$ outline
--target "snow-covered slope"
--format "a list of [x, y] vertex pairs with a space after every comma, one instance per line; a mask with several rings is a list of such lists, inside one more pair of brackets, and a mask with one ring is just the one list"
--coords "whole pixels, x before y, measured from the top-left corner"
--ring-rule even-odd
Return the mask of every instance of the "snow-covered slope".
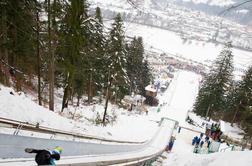
[[[224, 43], [228, 41], [232, 41], [232, 44], [238, 48], [233, 49], [234, 58], [235, 74], [236, 76], [240, 76], [245, 69], [252, 64], [252, 52], [240, 49], [241, 48], [250, 48], [252, 43], [252, 32], [245, 26], [240, 25], [218, 17], [214, 17], [200, 12], [196, 12], [186, 8], [182, 8], [165, 0], [133, 1], [138, 8], [136, 9], [126, 0], [89, 0], [92, 8], [99, 5], [103, 10], [103, 14], [105, 18], [112, 19], [114, 13], [121, 12], [125, 20], [125, 30], [127, 35], [131, 37], [136, 36], [142, 36], [144, 40], [146, 48], [149, 50], [154, 48], [156, 52], [160, 53], [164, 52], [168, 54], [172, 54], [184, 58], [208, 65], [211, 65], [218, 55], [223, 47], [223, 44], [217, 43], [219, 42]], [[195, 2], [214, 3], [224, 2], [228, 4], [234, 2], [231, 0], [224, 1], [216, 0], [195, 0]], [[107, 27], [110, 27], [111, 21], [105, 22]]]
[[62, 117], [55, 113], [41, 106], [32, 101], [27, 97], [26, 97], [24, 93], [16, 93], [13, 89], [5, 87], [0, 84], [0, 117], [7, 118], [31, 123], [36, 125], [38, 123], [43, 126], [49, 127], [57, 129], [62, 129], [69, 130], [71, 131], [74, 126], [73, 121], [67, 119]]
[[[116, 13], [121, 13], [124, 20], [128, 22], [132, 22], [149, 26], [156, 27], [174, 32], [180, 35], [181, 38], [191, 40], [196, 40], [217, 43], [224, 43], [230, 40], [232, 41], [234, 46], [241, 48], [248, 49], [252, 49], [251, 45], [252, 41], [252, 33], [248, 26], [238, 24], [232, 21], [227, 20], [220, 17], [217, 14], [213, 15], [208, 14], [204, 11], [208, 11], [208, 7], [202, 7], [202, 11], [190, 8], [189, 2], [181, 2], [177, 1], [173, 3], [169, 1], [162, 0], [154, 1], [138, 1], [133, 4], [128, 2], [127, 0], [116, 1], [108, 0], [107, 1], [101, 0], [89, 0], [91, 7], [91, 12], [97, 6], [101, 7], [103, 12], [103, 16], [107, 19], [113, 19]], [[244, 9], [239, 12], [243, 16], [246, 12]], [[217, 13], [221, 12], [220, 8]], [[196, 5], [193, 2], [192, 5]], [[237, 17], [241, 17], [238, 14]], [[182, 4], [187, 3], [184, 5]]]
[[[186, 58], [188, 61], [193, 60], [202, 63], [206, 65], [211, 65], [216, 58], [219, 54], [223, 47], [221, 44], [217, 45], [213, 43], [201, 41], [193, 40], [192, 41], [188, 40], [186, 41], [180, 38], [180, 36], [170, 31], [154, 27], [143, 25], [131, 23], [126, 23], [125, 28], [126, 26], [126, 34], [132, 37], [135, 36], [142, 36], [145, 43], [145, 48], [149, 50], [153, 50], [159, 53], [165, 52], [168, 56], [170, 54], [175, 55], [178, 57]], [[246, 70], [248, 66], [252, 65], [252, 52], [247, 51], [234, 48], [233, 51], [234, 59], [235, 75], [237, 76], [242, 75], [244, 70]]]
[[178, 155], [174, 154], [174, 156], [172, 153], [164, 163], [163, 165], [176, 166], [250, 166], [252, 162], [252, 151], [246, 151], [242, 152], [233, 152], [217, 153], [205, 155], [200, 155], [190, 154], [192, 155], [184, 154]]
[[233, 0], [183, 0], [181, 1], [188, 2], [192, 2], [196, 4], [207, 4], [213, 6], [227, 6], [231, 5], [235, 3]]
[[[60, 103], [56, 103], [56, 112], [53, 112], [41, 106], [34, 102], [22, 92], [20, 93], [15, 92], [12, 88], [8, 88], [0, 84], [0, 117], [10, 119], [21, 121], [36, 125], [38, 122], [40, 126], [56, 129], [87, 135], [91, 135], [99, 137], [104, 137], [108, 139], [130, 141], [145, 141], [151, 139], [159, 125], [154, 121], [150, 121], [151, 116], [143, 116], [136, 114], [131, 115], [127, 113], [125, 109], [119, 109], [116, 107], [109, 104], [108, 111], [107, 113], [111, 116], [113, 108], [117, 117], [117, 121], [112, 125], [108, 125], [104, 127], [100, 125], [95, 125], [94, 121], [98, 113], [102, 117], [104, 110], [104, 104], [98, 104], [94, 106], [86, 106], [82, 105], [79, 107], [69, 106], [69, 109], [64, 110], [64, 116], [62, 116], [57, 113], [60, 109]], [[13, 133], [13, 132], [0, 127], [0, 132], [9, 133]], [[20, 135], [35, 135], [33, 134], [20, 131]], [[74, 114], [75, 118], [72, 118]], [[42, 137], [48, 137], [47, 135]]]

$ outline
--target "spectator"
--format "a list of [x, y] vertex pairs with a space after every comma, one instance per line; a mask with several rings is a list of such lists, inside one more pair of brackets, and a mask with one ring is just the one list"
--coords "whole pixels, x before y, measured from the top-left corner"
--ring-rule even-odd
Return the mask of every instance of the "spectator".
[[198, 138], [199, 137], [195, 136], [192, 141], [192, 143], [193, 147], [196, 143], [198, 139]]
[[181, 127], [178, 128], [178, 133], [180, 133], [181, 129]]
[[169, 142], [168, 147], [168, 152], [171, 152], [172, 149], [174, 144], [175, 139], [176, 138], [172, 136]]
[[204, 143], [203, 139], [200, 143], [200, 147], [202, 148]]

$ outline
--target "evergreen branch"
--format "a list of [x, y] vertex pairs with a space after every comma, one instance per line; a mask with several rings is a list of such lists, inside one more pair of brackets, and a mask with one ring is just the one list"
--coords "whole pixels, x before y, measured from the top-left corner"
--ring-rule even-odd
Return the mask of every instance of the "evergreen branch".
[[88, 17], [87, 19], [83, 20], [82, 24], [83, 24], [89, 21], [93, 21], [98, 24], [102, 27], [106, 28], [106, 29], [110, 30], [111, 28], [106, 27], [104, 24], [100, 23], [97, 19], [92, 17]]

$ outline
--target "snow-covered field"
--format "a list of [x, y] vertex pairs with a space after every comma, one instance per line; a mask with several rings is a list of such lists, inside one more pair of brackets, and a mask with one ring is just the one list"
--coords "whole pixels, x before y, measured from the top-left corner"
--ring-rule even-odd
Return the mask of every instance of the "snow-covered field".
[[[149, 107], [149, 115], [127, 112], [126, 110], [120, 109], [110, 104], [108, 110], [110, 115], [113, 109], [118, 117], [116, 122], [112, 125], [108, 125], [105, 127], [93, 125], [93, 122], [98, 112], [102, 117], [104, 108], [103, 104], [98, 104], [94, 106], [86, 106], [82, 105], [79, 107], [70, 106], [65, 112], [69, 111], [74, 112], [76, 117], [78, 117], [77, 121], [60, 116], [58, 113], [52, 112], [45, 108], [37, 105], [36, 103], [32, 101], [22, 93], [21, 94], [14, 92], [11, 88], [7, 88], [1, 85], [0, 96], [0, 117], [18, 120], [35, 124], [39, 123], [42, 126], [74, 132], [78, 132], [84, 134], [121, 140], [141, 141], [145, 141], [151, 138], [155, 132], [158, 126], [157, 123], [161, 117], [168, 117], [177, 120], [183, 125], [188, 110], [192, 107], [192, 104], [196, 96], [197, 92], [198, 83], [200, 76], [190, 72], [179, 71], [166, 92], [160, 96], [160, 100], [163, 106], [161, 108], [161, 112], [157, 113], [157, 107]], [[60, 102], [55, 108], [60, 108]], [[13, 91], [13, 95], [9, 93]], [[7, 131], [2, 129], [2, 131], [8, 132]]]
[[[204, 128], [200, 126], [204, 120], [189, 111], [192, 107], [198, 92], [199, 83], [201, 76], [191, 72], [185, 71], [177, 71], [171, 83], [166, 91], [158, 95], [160, 105], [156, 107], [147, 107], [149, 111], [148, 115], [136, 111], [130, 112], [109, 103], [108, 114], [112, 116], [113, 114], [117, 116], [117, 121], [106, 126], [95, 125], [94, 121], [97, 115], [103, 116], [104, 107], [104, 103], [88, 106], [82, 104], [78, 107], [70, 105], [68, 109], [65, 109], [64, 113], [60, 114], [61, 100], [56, 96], [56, 111], [52, 112], [32, 101], [30, 96], [23, 93], [17, 93], [11, 88], [7, 88], [0, 84], [0, 117], [17, 120], [36, 125], [37, 123], [41, 126], [77, 133], [115, 140], [132, 141], [143, 141], [150, 140], [155, 134], [158, 127], [158, 123], [162, 117], [170, 118], [178, 121], [180, 126], [202, 132], [204, 132]], [[136, 36], [142, 36], [147, 50], [155, 50], [157, 54], [164, 52], [179, 57], [205, 64], [210, 65], [219, 54], [223, 46], [201, 41], [192, 40], [184, 42], [180, 36], [173, 32], [158, 28], [129, 22], [125, 22], [125, 27], [126, 35], [131, 37]], [[165, 158], [161, 163], [158, 162], [154, 163], [158, 165], [185, 166], [235, 166], [239, 165], [244, 166], [249, 166], [252, 162], [252, 151], [240, 152], [217, 153], [208, 155], [200, 155], [192, 153], [191, 139], [199, 133], [182, 129], [180, 134], [176, 133], [176, 140], [172, 152], [168, 154], [164, 154]], [[241, 71], [245, 70], [248, 66], [252, 65], [252, 53], [250, 52], [234, 48], [233, 51], [236, 74], [241, 75]], [[134, 12], [131, 5], [124, 0], [107, 0], [102, 3], [108, 6], [112, 4], [117, 10]], [[227, 123], [223, 123], [226, 135], [240, 139], [241, 130], [237, 128], [233, 128]], [[233, 4], [233, 0], [228, 0], [224, 1], [216, 0], [209, 1], [205, 0], [191, 0], [196, 3], [208, 3], [212, 5], [218, 4], [222, 6]], [[20, 131], [19, 134], [40, 137], [49, 138], [51, 135], [41, 134], [37, 134], [30, 132]], [[185, 120], [188, 115], [198, 123], [198, 127], [188, 124]], [[153, 0], [142, 1], [143, 8], [150, 9]], [[7, 129], [0, 126], [0, 133], [13, 133], [13, 129]], [[105, 23], [108, 28], [111, 20]], [[101, 0], [92, 0], [100, 4]], [[157, 112], [159, 106], [161, 111]]]
[[[81, 106], [78, 108], [70, 106], [70, 108], [65, 112], [70, 111], [75, 112], [75, 116], [79, 117], [77, 121], [61, 116], [57, 113], [50, 111], [47, 109], [38, 105], [23, 94], [16, 93], [13, 89], [4, 87], [5, 86], [0, 85], [0, 117], [5, 118], [17, 120], [30, 123], [36, 125], [38, 122], [40, 126], [53, 128], [71, 132], [79, 133], [87, 135], [96, 136], [104, 138], [119, 140], [132, 141], [145, 141], [151, 138], [155, 132], [158, 126], [156, 122], [150, 120], [148, 116], [128, 113], [126, 110], [114, 108], [118, 117], [117, 122], [112, 125], [107, 125], [105, 128], [100, 125], [95, 125], [93, 122], [98, 112], [102, 116], [104, 105], [96, 105], [94, 110], [94, 106]], [[0, 128], [0, 131], [4, 133], [13, 133], [13, 130], [6, 129], [4, 128]], [[20, 130], [20, 135], [34, 135], [34, 133], [28, 133]], [[109, 104], [108, 110], [108, 114], [110, 114], [113, 106]], [[43, 135], [42, 137], [50, 137], [50, 135]], [[9, 93], [12, 91], [13, 95]]]
[[[126, 34], [130, 36], [142, 36], [144, 41], [147, 48], [148, 49], [154, 48], [164, 52], [172, 54], [183, 57], [189, 60], [193, 60], [205, 64], [212, 64], [208, 62], [213, 62], [219, 54], [223, 47], [224, 46], [220, 44], [218, 45], [211, 43], [193, 40], [189, 42], [184, 43], [180, 36], [170, 31], [158, 28], [132, 23], [125, 23], [126, 30]], [[252, 65], [252, 52], [242, 50], [234, 48], [233, 50], [234, 60], [234, 65], [236, 70], [239, 71], [246, 69], [248, 66]]]
[[[20, 94], [14, 92], [11, 88], [7, 88], [1, 85], [0, 88], [0, 117], [9, 118], [24, 121], [35, 124], [39, 122], [41, 126], [47, 126], [53, 128], [69, 131], [79, 132], [85, 134], [109, 138], [111, 139], [131, 141], [144, 141], [153, 137], [158, 127], [157, 123], [162, 116], [178, 120], [181, 126], [194, 129], [194, 130], [203, 131], [203, 128], [192, 126], [184, 121], [194, 102], [197, 93], [199, 82], [201, 76], [191, 72], [183, 71], [177, 71], [173, 80], [165, 93], [159, 95], [161, 112], [157, 112], [158, 107], [149, 107], [149, 115], [142, 114], [130, 113], [122, 109], [118, 109], [114, 106], [110, 105], [109, 110], [115, 109], [118, 116], [117, 122], [112, 125], [109, 125], [105, 127], [100, 126], [96, 126], [90, 122], [96, 113], [103, 111], [103, 105], [89, 106], [82, 106], [79, 108], [70, 107], [69, 110], [76, 109], [76, 115], [80, 114], [79, 122], [68, 119], [37, 105], [22, 93]], [[162, 165], [168, 165], [188, 166], [192, 164], [198, 166], [209, 164], [209, 166], [216, 166], [223, 164], [230, 165], [241, 162], [245, 166], [250, 165], [251, 159], [247, 156], [251, 155], [251, 152], [241, 152], [219, 153], [208, 155], [196, 155], [192, 153], [191, 139], [198, 133], [182, 129], [180, 134], [176, 134], [176, 140], [172, 153], [166, 154], [167, 159], [162, 161]], [[232, 164], [230, 164], [227, 159], [232, 158], [236, 155], [240, 157], [238, 162], [232, 160]], [[7, 132], [9, 131], [2, 128], [1, 127], [0, 132]], [[193, 117], [194, 120], [200, 117]], [[10, 91], [14, 93], [14, 95], [10, 94]], [[190, 112], [190, 116], [195, 115]]]
[[[220, 34], [233, 31], [235, 28], [237, 31], [233, 32], [230, 38], [224, 39], [220, 39], [222, 43], [232, 40], [234, 45], [245, 42], [243, 40], [250, 39], [250, 32], [248, 27], [227, 20], [219, 17], [215, 17], [202, 13], [204, 12], [191, 11], [188, 9], [181, 9], [177, 6], [170, 6], [169, 3], [161, 0], [157, 2], [151, 0], [131, 1], [139, 7], [136, 8], [132, 7], [132, 4], [125, 0], [90, 0], [92, 8], [99, 6], [103, 9], [105, 14], [107, 11], [113, 12], [107, 15], [107, 17], [119, 12], [122, 13], [128, 22], [125, 22], [125, 27], [126, 35], [131, 37], [136, 36], [142, 36], [145, 43], [145, 48], [148, 50], [153, 50], [158, 53], [165, 53], [190, 60], [196, 61], [210, 66], [219, 54], [223, 47], [223, 45], [209, 42], [214, 38], [214, 34], [218, 32], [221, 37], [229, 35]], [[245, 69], [252, 64], [252, 52], [234, 48], [233, 51], [234, 59], [235, 75], [240, 76]], [[220, 6], [227, 6], [236, 3], [232, 0], [182, 0], [185, 1], [191, 1], [197, 4], [206, 4]], [[109, 21], [105, 22], [106, 27], [110, 27], [111, 21], [111, 17]], [[208, 40], [199, 37], [211, 34]], [[167, 7], [157, 5], [162, 3], [167, 4]], [[140, 16], [144, 13], [147, 14], [146, 18]], [[151, 21], [146, 21], [149, 17], [154, 19]], [[245, 39], [241, 39], [244, 35], [248, 35]], [[129, 14], [135, 15], [127, 18]], [[185, 34], [187, 34], [191, 37], [186, 37]], [[168, 23], [164, 22], [169, 19]], [[221, 25], [223, 29], [219, 29]], [[160, 18], [167, 18], [163, 20]], [[202, 28], [197, 30], [200, 26]]]
[[181, 1], [188, 2], [192, 2], [196, 4], [208, 4], [214, 6], [229, 6], [235, 3], [233, 0], [183, 0]]
[[230, 152], [221, 152], [210, 154], [196, 154], [192, 153], [193, 147], [192, 145], [191, 147], [191, 139], [189, 139], [193, 137], [197, 134], [196, 133], [190, 132], [182, 129], [180, 134], [177, 134], [173, 149], [171, 153], [167, 153], [163, 154], [165, 158], [159, 162], [155, 162], [152, 166], [168, 166], [166, 165], [173, 166], [238, 166], [236, 165], [245, 166], [250, 166], [252, 161], [252, 151], [244, 151], [240, 152], [236, 151]]

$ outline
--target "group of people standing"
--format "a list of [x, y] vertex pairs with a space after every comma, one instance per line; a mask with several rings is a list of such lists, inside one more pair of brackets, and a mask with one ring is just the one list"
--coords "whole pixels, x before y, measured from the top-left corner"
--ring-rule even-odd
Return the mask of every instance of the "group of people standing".
[[[221, 137], [223, 133], [222, 132], [220, 126], [220, 124], [214, 123], [211, 124], [207, 125], [206, 123], [206, 129], [205, 134], [202, 133], [201, 132], [200, 136], [195, 136], [192, 140], [192, 145], [195, 146], [194, 151], [195, 153], [199, 153], [199, 151], [205, 144], [208, 150], [212, 141], [221, 142]], [[203, 138], [204, 136], [205, 135], [205, 138]]]
[[204, 137], [203, 139], [204, 135], [202, 132], [199, 137], [197, 136], [195, 136], [192, 140], [192, 145], [196, 147], [195, 148], [194, 153], [198, 153], [201, 148], [202, 148], [205, 144], [207, 148], [209, 148], [211, 141], [210, 143], [210, 139], [209, 136], [205, 135], [205, 139]]
[[211, 127], [206, 127], [206, 135], [212, 138], [214, 141], [221, 142], [221, 137], [223, 133], [222, 132], [220, 126], [220, 124], [214, 123], [212, 123]]

